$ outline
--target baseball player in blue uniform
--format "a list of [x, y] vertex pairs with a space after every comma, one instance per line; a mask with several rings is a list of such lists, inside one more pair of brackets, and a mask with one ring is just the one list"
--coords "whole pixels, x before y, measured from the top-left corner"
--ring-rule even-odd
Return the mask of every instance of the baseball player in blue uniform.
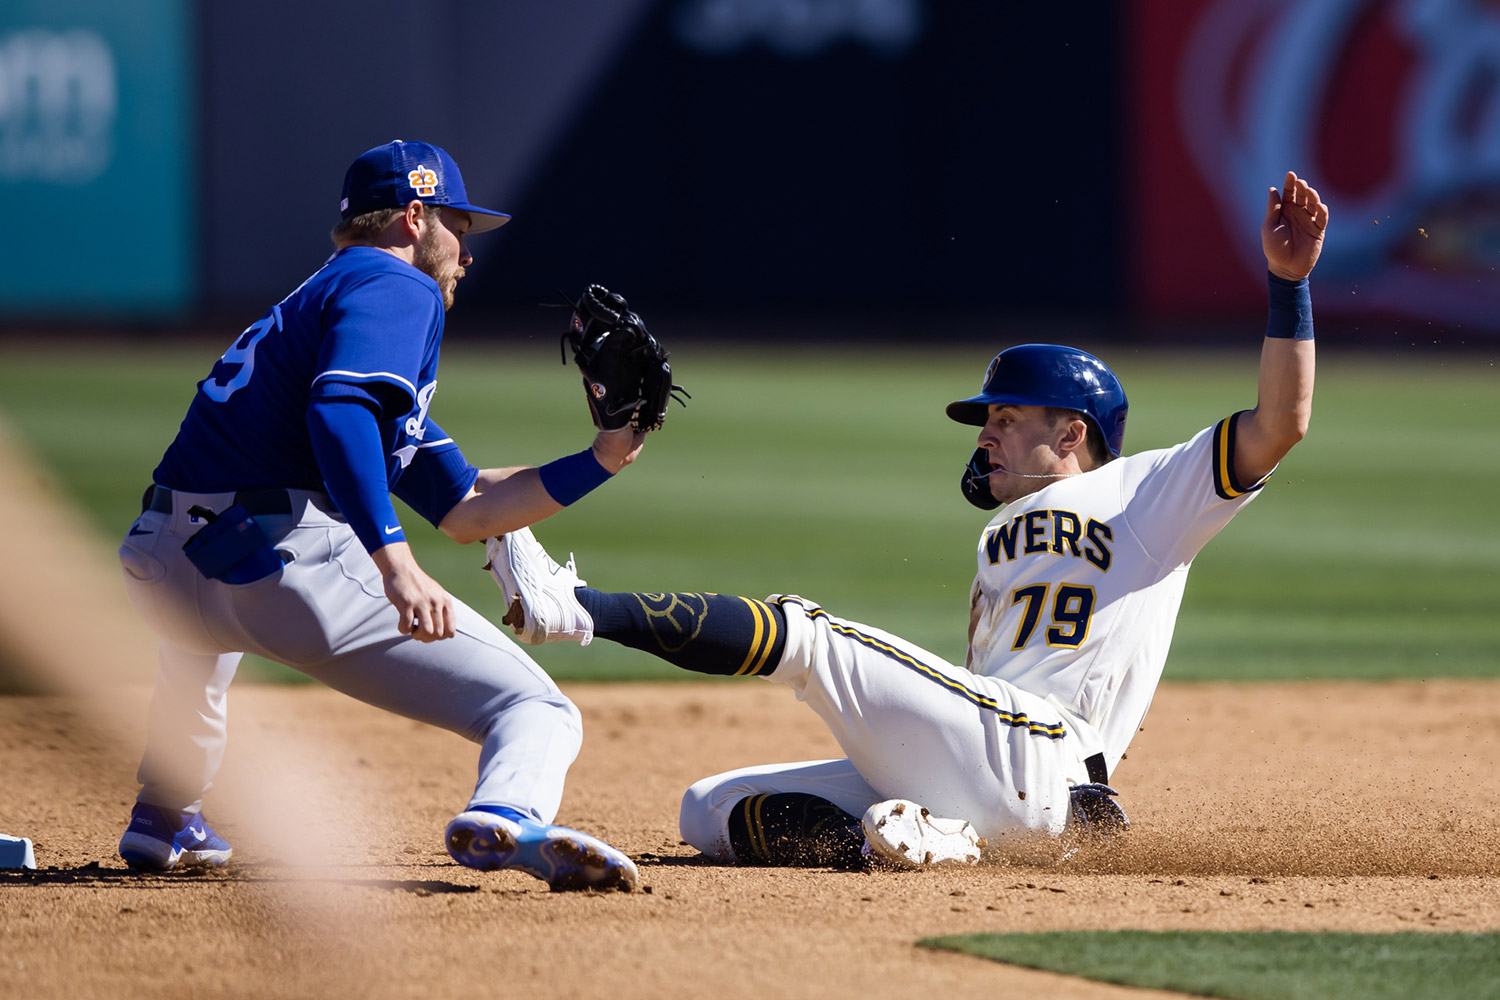
[[202, 818], [202, 801], [225, 751], [227, 691], [243, 651], [280, 661], [369, 704], [457, 732], [480, 745], [478, 780], [466, 807], [446, 828], [451, 856], [470, 868], [524, 870], [557, 888], [632, 888], [638, 876], [629, 857], [590, 835], [551, 824], [582, 736], [578, 710], [509, 635], [451, 596], [416, 563], [391, 499], [393, 494], [460, 544], [511, 531], [551, 515], [609, 479], [638, 455], [645, 436], [631, 429], [597, 433], [590, 448], [540, 467], [477, 469], [432, 417], [445, 315], [471, 257], [468, 238], [506, 223], [508, 215], [469, 203], [458, 167], [443, 149], [426, 143], [397, 140], [366, 151], [346, 171], [332, 257], [237, 338], [203, 380], [119, 550], [128, 596], [160, 637], [160, 666], [139, 778], [143, 785], [118, 853], [135, 870], [225, 864], [232, 849]]
[[835, 616], [808, 599], [779, 595], [760, 600], [706, 593], [607, 593], [587, 587], [572, 562], [558, 567], [526, 528], [491, 543], [493, 567], [509, 607], [506, 619], [526, 642], [614, 640], [704, 674], [758, 675], [788, 687], [823, 719], [845, 755], [838, 759], [748, 767], [702, 779], [684, 795], [679, 823], [685, 840], [709, 856], [743, 863], [860, 865], [868, 855], [902, 867], [976, 862], [984, 845], [1002, 852], [1019, 837], [1110, 837], [1129, 824], [1108, 781], [1148, 709], [1163, 669], [1190, 565], [1201, 548], [1254, 498], [1309, 425], [1314, 368], [1309, 276], [1320, 253], [1329, 214], [1315, 190], [1289, 172], [1281, 188], [1269, 189], [1261, 237], [1268, 266], [1270, 306], [1255, 407], [1229, 414], [1175, 447], [1123, 455], [1127, 399], [1120, 381], [1100, 359], [1069, 346], [1033, 343], [1004, 350], [989, 364], [980, 393], [947, 406], [950, 418], [982, 428], [962, 482], [965, 497], [986, 510], [1003, 507], [978, 536], [967, 659], [959, 666], [879, 629]]

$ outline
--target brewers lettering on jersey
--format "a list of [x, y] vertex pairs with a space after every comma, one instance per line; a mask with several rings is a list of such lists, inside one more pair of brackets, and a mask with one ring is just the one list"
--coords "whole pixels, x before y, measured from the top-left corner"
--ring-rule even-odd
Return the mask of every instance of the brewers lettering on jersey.
[[542, 520], [605, 482], [639, 454], [645, 436], [631, 429], [596, 433], [590, 448], [539, 467], [476, 468], [433, 417], [445, 313], [470, 263], [469, 236], [504, 225], [510, 216], [469, 203], [458, 167], [445, 150], [423, 142], [396, 140], [361, 153], [345, 174], [333, 257], [233, 341], [204, 378], [152, 479], [119, 553], [129, 598], [159, 636], [160, 667], [139, 779], [143, 784], [118, 852], [133, 870], [228, 864], [232, 848], [202, 817], [203, 798], [224, 756], [227, 690], [244, 651], [287, 664], [355, 698], [461, 734], [480, 746], [477, 784], [444, 835], [451, 856], [470, 868], [522, 870], [560, 888], [633, 888], [638, 873], [628, 856], [590, 835], [554, 825], [568, 768], [582, 744], [578, 710], [509, 635], [450, 595], [417, 565], [392, 500], [393, 494], [458, 543], [476, 542]]
[[959, 482], [965, 499], [997, 514], [978, 535], [967, 656], [962, 667], [877, 628], [835, 616], [804, 597], [777, 595], [761, 600], [712, 594], [610, 593], [583, 586], [573, 566], [554, 563], [527, 528], [507, 534], [498, 547], [496, 568], [509, 605], [505, 619], [526, 642], [610, 640], [647, 651], [689, 671], [763, 677], [789, 688], [822, 718], [846, 756], [839, 759], [751, 766], [701, 779], [683, 797], [679, 823], [684, 839], [712, 858], [749, 864], [923, 867], [977, 862], [984, 848], [1000, 854], [1023, 838], [1054, 837], [1065, 847], [1113, 843], [1130, 825], [1111, 778], [1146, 712], [1164, 668], [1190, 565], [1201, 548], [1260, 493], [1280, 460], [1306, 433], [1310, 418], [1315, 354], [1308, 277], [1321, 251], [1329, 213], [1314, 189], [1290, 171], [1279, 188], [1269, 188], [1261, 233], [1271, 304], [1252, 407], [1229, 413], [1174, 447], [1124, 455], [1127, 396], [1116, 374], [1099, 358], [1070, 346], [1028, 343], [1003, 350], [990, 363], [978, 394], [947, 405], [951, 419], [981, 428]]

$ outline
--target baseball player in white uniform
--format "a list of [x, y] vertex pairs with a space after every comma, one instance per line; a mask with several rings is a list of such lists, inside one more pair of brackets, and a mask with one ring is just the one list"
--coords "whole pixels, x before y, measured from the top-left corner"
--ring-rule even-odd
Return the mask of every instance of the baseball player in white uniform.
[[1121, 383], [1101, 360], [1071, 347], [1030, 343], [1002, 351], [990, 365], [979, 394], [948, 405], [950, 418], [982, 428], [962, 484], [966, 498], [986, 509], [1004, 506], [979, 535], [967, 658], [961, 667], [879, 629], [841, 618], [798, 596], [774, 596], [762, 601], [712, 594], [607, 593], [586, 587], [572, 562], [559, 567], [525, 529], [490, 543], [493, 565], [511, 609], [505, 619], [527, 643], [607, 637], [700, 672], [761, 676], [788, 687], [823, 719], [846, 756], [840, 759], [747, 767], [698, 781], [685, 794], [679, 823], [685, 840], [709, 856], [742, 863], [860, 865], [868, 855], [901, 866], [977, 861], [984, 843], [1001, 852], [1012, 837], [1077, 833], [1106, 838], [1129, 825], [1108, 779], [1143, 720], [1164, 666], [1189, 569], [1198, 551], [1258, 494], [1279, 462], [1309, 428], [1314, 365], [1309, 277], [1321, 250], [1329, 212], [1308, 183], [1288, 172], [1281, 188], [1270, 188], [1262, 231], [1271, 300], [1255, 407], [1231, 413], [1174, 447], [1122, 456], [1127, 401]]

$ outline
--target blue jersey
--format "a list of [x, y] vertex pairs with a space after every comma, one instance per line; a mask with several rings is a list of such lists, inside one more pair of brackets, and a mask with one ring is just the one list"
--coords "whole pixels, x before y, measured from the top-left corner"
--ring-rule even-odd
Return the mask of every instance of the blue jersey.
[[[446, 481], [413, 485], [428, 500], [417, 509], [434, 521], [472, 485], [474, 470], [457, 454], [457, 447], [427, 416], [434, 392], [445, 314], [439, 285], [425, 273], [381, 249], [358, 246], [340, 250], [306, 281], [239, 336], [201, 383], [176, 437], [154, 473], [155, 483], [181, 491], [207, 493], [278, 487], [326, 491], [331, 474], [320, 468], [308, 429], [308, 408], [313, 399], [343, 394], [361, 398], [376, 411], [383, 453], [385, 480], [391, 490], [423, 450], [422, 475]], [[434, 491], [445, 499], [431, 502]]]

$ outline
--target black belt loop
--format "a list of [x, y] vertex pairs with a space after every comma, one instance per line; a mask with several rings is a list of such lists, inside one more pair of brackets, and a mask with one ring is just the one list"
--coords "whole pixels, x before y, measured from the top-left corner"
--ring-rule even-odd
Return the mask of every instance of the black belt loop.
[[166, 514], [171, 514], [173, 510], [171, 491], [153, 484], [147, 487], [142, 500], [142, 512], [148, 511]]
[[1104, 755], [1100, 753], [1095, 753], [1084, 760], [1089, 780], [1092, 783], [1107, 785], [1109, 780], [1107, 767]]

